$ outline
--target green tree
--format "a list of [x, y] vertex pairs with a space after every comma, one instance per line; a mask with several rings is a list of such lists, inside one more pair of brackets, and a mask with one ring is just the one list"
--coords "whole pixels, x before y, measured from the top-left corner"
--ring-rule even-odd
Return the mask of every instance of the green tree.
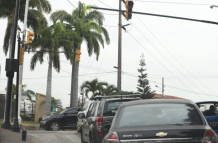
[[141, 98], [144, 99], [149, 99], [153, 98], [154, 94], [155, 96], [155, 91], [151, 91], [151, 89], [149, 85], [149, 81], [147, 79], [147, 73], [143, 73], [146, 71], [145, 66], [146, 66], [145, 61], [143, 53], [140, 57], [141, 57], [140, 64], [139, 62], [140, 68], [138, 70], [139, 74], [138, 78], [139, 77], [138, 81], [137, 90], [141, 95]]
[[101, 88], [103, 89], [100, 89], [101, 94], [105, 96], [111, 95], [117, 92], [117, 90], [118, 90], [116, 86], [108, 84], [105, 85]]
[[90, 93], [92, 94], [91, 97], [94, 97], [98, 95], [101, 95], [101, 90], [102, 90], [104, 85], [108, 85], [107, 84], [106, 82], [99, 82], [98, 79], [96, 79], [89, 81], [85, 81], [81, 86], [80, 88], [82, 92], [83, 89], [85, 92], [86, 97], [88, 97], [88, 93], [92, 92]]
[[[11, 50], [13, 34], [13, 27], [15, 14], [15, 10], [16, 2], [13, 0], [0, 0], [0, 18], [9, 20], [8, 21], [7, 23], [7, 27], [5, 33], [3, 48], [4, 53], [7, 55], [9, 48], [11, 52]], [[30, 0], [29, 5], [30, 8], [29, 9], [28, 17], [27, 26], [31, 28], [35, 31], [37, 29], [38, 25], [43, 23], [46, 24], [47, 24], [46, 19], [42, 13], [42, 12], [49, 13], [50, 13], [51, 9], [51, 6], [48, 0]], [[19, 17], [19, 21], [23, 22], [24, 18], [25, 8], [25, 0], [22, 0], [20, 3]], [[9, 52], [10, 53], [9, 57], [11, 57], [11, 53]]]
[[[14, 83], [12, 86], [12, 102], [16, 101], [15, 100], [14, 97], [16, 94], [16, 85]], [[26, 85], [22, 85], [22, 88], [28, 87]], [[7, 87], [4, 89], [7, 90]]]
[[29, 100], [32, 104], [33, 102], [33, 101], [32, 97], [36, 97], [34, 96], [36, 95], [34, 91], [30, 90], [28, 90], [26, 91], [21, 95], [26, 97], [26, 100]]
[[[61, 10], [54, 12], [51, 16], [51, 18], [54, 22], [59, 21], [68, 23], [69, 26], [74, 28], [72, 29], [84, 40], [81, 42], [85, 41], [89, 55], [90, 57], [94, 52], [96, 55], [97, 61], [100, 53], [100, 44], [103, 48], [104, 46], [105, 40], [108, 45], [110, 42], [109, 36], [107, 31], [103, 26], [104, 17], [102, 13], [96, 10], [91, 10], [90, 5], [86, 6], [84, 3], [78, 2], [78, 6], [73, 12], [69, 14], [65, 10]], [[77, 107], [78, 95], [78, 81], [79, 65], [79, 61], [75, 61], [73, 68], [72, 66], [71, 91], [71, 99], [70, 106], [73, 107]], [[75, 43], [73, 45], [74, 49], [82, 50], [81, 49], [81, 44]], [[71, 59], [71, 63], [73, 64], [74, 60], [73, 56]]]
[[60, 110], [62, 110], [63, 106], [62, 108], [62, 103], [60, 99], [55, 99], [53, 96], [51, 99], [51, 106], [52, 104], [51, 109], [52, 112], [52, 109], [53, 106], [56, 108]]
[[47, 84], [46, 93], [45, 112], [44, 111], [45, 116], [47, 116], [51, 114], [51, 100], [52, 80], [52, 65], [56, 71], [59, 72], [60, 70], [60, 56], [59, 56], [61, 52], [65, 54], [66, 58], [68, 59], [72, 51], [71, 46], [73, 42], [75, 37], [79, 38], [79, 36], [77, 35], [72, 31], [65, 29], [65, 25], [62, 23], [57, 23], [49, 27], [46, 27], [48, 26], [41, 28], [41, 29], [38, 36], [34, 38], [33, 43], [28, 47], [34, 51], [37, 50], [37, 51], [33, 56], [31, 60], [30, 69], [33, 70], [35, 69], [37, 61], [38, 63], [39, 61], [41, 65], [44, 61], [44, 57], [47, 53], [49, 58], [48, 65]]

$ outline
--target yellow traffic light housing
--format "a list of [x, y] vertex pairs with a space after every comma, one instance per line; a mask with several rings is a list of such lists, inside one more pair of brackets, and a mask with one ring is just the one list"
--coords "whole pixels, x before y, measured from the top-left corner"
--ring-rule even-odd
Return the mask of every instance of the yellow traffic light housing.
[[27, 40], [26, 44], [31, 44], [32, 42], [32, 38], [33, 40], [32, 36], [34, 36], [34, 32], [28, 31], [27, 38]]
[[133, 1], [129, 1], [129, 0], [125, 2], [126, 10], [126, 19], [128, 20], [132, 18], [132, 10], [134, 3]]
[[79, 62], [80, 60], [81, 51], [78, 49], [77, 48], [76, 55], [76, 61]]

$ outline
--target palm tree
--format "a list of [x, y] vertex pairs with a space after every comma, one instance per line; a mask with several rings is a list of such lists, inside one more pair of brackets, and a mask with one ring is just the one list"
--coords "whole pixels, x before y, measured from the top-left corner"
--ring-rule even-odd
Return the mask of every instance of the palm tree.
[[[72, 14], [67, 13], [65, 10], [60, 10], [55, 12], [51, 15], [51, 19], [55, 22], [59, 21], [64, 22], [65, 22], [71, 27], [73, 27], [73, 30], [84, 40], [81, 42], [85, 41], [89, 55], [90, 57], [94, 52], [96, 55], [97, 61], [100, 53], [100, 44], [103, 48], [104, 46], [105, 40], [108, 45], [110, 43], [110, 39], [107, 30], [101, 25], [103, 25], [104, 17], [102, 13], [96, 10], [91, 10], [90, 5], [86, 6], [84, 3], [78, 2], [78, 6], [72, 13]], [[70, 106], [73, 107], [77, 107], [78, 95], [78, 81], [79, 65], [79, 61], [74, 61], [72, 57], [71, 59], [71, 63], [75, 65], [72, 66], [71, 91], [71, 99]], [[76, 52], [76, 49], [81, 50], [81, 44], [74, 43], [73, 47]]]
[[82, 90], [80, 91], [85, 90], [85, 94], [87, 98], [88, 97], [88, 93], [90, 93], [91, 91], [92, 95], [91, 97], [94, 97], [98, 95], [101, 95], [101, 90], [102, 90], [104, 85], [108, 85], [107, 84], [106, 82], [99, 82], [98, 79], [95, 79], [90, 81], [86, 81], [81, 85], [80, 89]]
[[[8, 51], [8, 49], [11, 49], [12, 44], [13, 32], [13, 28], [15, 13], [15, 8], [16, 4], [14, 0], [0, 0], [0, 18], [5, 18], [8, 20], [7, 27], [5, 33], [3, 48], [4, 53], [7, 55]], [[41, 23], [47, 24], [46, 19], [42, 13], [42, 12], [49, 13], [51, 12], [51, 6], [48, 0], [30, 0], [29, 5], [30, 9], [29, 9], [27, 25], [35, 31], [40, 23], [43, 24]], [[20, 2], [19, 19], [19, 20], [23, 22], [24, 18], [25, 6], [25, 1], [24, 0]], [[10, 53], [9, 57], [11, 57], [11, 53], [9, 52]]]
[[102, 95], [106, 96], [111, 95], [117, 92], [117, 87], [114, 86], [114, 85], [106, 84], [108, 85], [104, 85], [107, 87], [103, 87], [101, 90]]
[[28, 99], [25, 100], [29, 100], [32, 104], [33, 102], [33, 101], [32, 97], [35, 97], [35, 92], [31, 90], [28, 90], [26, 91], [21, 95], [24, 96]]
[[38, 36], [34, 38], [33, 43], [28, 47], [34, 51], [37, 50], [35, 54], [33, 56], [31, 60], [30, 70], [34, 70], [38, 61], [39, 61], [41, 65], [44, 61], [44, 57], [47, 53], [49, 58], [48, 65], [48, 70], [47, 83], [46, 96], [45, 109], [45, 113], [44, 111], [45, 116], [49, 116], [51, 113], [51, 96], [52, 76], [52, 65], [56, 71], [59, 72], [60, 70], [60, 58], [59, 54], [61, 53], [60, 49], [62, 49], [62, 53], [64, 53], [67, 58], [68, 59], [71, 52], [72, 51], [71, 46], [73, 44], [74, 38], [80, 39], [79, 38], [79, 36], [78, 36], [72, 31], [65, 29], [65, 25], [62, 23], [57, 23], [52, 26], [48, 27], [43, 27], [39, 29], [41, 29]]
[[51, 110], [52, 112], [52, 108], [53, 106], [57, 108], [58, 109], [62, 110], [62, 103], [60, 99], [55, 99], [53, 96], [51, 99], [51, 106], [52, 104]]

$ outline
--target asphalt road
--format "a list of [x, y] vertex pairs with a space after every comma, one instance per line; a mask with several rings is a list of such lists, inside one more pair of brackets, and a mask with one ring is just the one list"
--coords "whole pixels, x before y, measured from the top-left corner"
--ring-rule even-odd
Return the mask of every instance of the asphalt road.
[[26, 133], [30, 136], [33, 143], [80, 143], [80, 134], [76, 131], [75, 130], [71, 131], [46, 131], [40, 130], [38, 131], [29, 131]]

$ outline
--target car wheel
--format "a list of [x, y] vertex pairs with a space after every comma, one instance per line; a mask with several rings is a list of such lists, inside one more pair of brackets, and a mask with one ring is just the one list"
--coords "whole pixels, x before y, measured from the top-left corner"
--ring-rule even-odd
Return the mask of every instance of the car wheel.
[[53, 131], [57, 131], [60, 130], [60, 124], [56, 121], [52, 122], [51, 121], [49, 128], [49, 129]]
[[85, 143], [83, 136], [83, 132], [81, 128], [81, 143]]

